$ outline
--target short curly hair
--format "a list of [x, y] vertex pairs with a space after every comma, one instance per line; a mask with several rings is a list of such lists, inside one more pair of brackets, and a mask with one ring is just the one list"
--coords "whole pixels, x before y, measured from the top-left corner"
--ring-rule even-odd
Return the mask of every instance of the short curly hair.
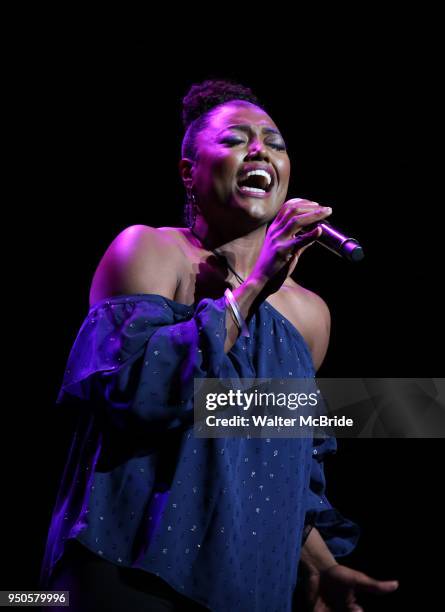
[[[185, 132], [181, 149], [182, 157], [195, 160], [197, 152], [196, 139], [199, 132], [205, 128], [214, 108], [227, 102], [238, 100], [256, 105], [264, 110], [264, 106], [255, 95], [250, 88], [230, 80], [214, 79], [197, 84], [193, 84], [182, 101], [182, 118]], [[190, 227], [191, 213], [189, 202], [187, 203], [184, 212], [185, 221]]]

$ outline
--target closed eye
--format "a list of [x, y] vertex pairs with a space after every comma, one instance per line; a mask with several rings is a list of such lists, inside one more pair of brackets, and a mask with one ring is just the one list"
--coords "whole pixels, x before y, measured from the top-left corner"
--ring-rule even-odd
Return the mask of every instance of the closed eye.
[[[224, 144], [228, 144], [230, 146], [236, 146], [236, 145], [245, 143], [245, 141], [241, 139], [237, 138], [227, 138], [222, 141]], [[274, 149], [283, 151], [286, 150], [286, 146], [282, 143], [266, 143], [267, 146], [274, 148]]]
[[237, 138], [228, 138], [221, 141], [225, 144], [227, 144], [231, 146], [244, 143], [245, 141], [241, 139]]
[[286, 146], [282, 143], [267, 143], [268, 145], [269, 146], [278, 150], [282, 150], [282, 151], [286, 150]]

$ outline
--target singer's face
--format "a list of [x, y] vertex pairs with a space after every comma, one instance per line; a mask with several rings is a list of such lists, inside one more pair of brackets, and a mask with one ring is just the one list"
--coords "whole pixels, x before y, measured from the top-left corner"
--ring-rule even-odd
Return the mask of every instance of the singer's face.
[[197, 156], [193, 169], [193, 187], [197, 197], [198, 204], [209, 221], [230, 222], [266, 223], [273, 219], [286, 199], [290, 173], [290, 161], [286, 151], [285, 142], [273, 120], [260, 108], [252, 104], [235, 101], [223, 104], [215, 108], [210, 117], [207, 126], [199, 132], [197, 139]]

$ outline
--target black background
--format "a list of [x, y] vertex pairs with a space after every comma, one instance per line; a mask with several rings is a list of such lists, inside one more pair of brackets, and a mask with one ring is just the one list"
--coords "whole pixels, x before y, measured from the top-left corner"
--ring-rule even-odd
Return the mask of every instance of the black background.
[[[63, 27], [27, 41], [24, 35], [13, 42], [7, 55], [14, 84], [10, 92], [15, 112], [10, 160], [18, 169], [8, 209], [14, 216], [6, 229], [15, 246], [5, 267], [6, 329], [13, 337], [2, 346], [7, 356], [17, 346], [13, 371], [3, 383], [14, 392], [3, 410], [17, 418], [13, 430], [7, 430], [10, 447], [5, 465], [4, 536], [7, 546], [1, 588], [35, 589], [49, 521], [71, 436], [70, 423], [53, 407], [70, 347], [87, 312], [89, 285], [100, 256], [117, 233], [129, 225], [181, 226], [184, 195], [177, 169], [182, 134], [180, 100], [192, 83], [213, 77], [232, 78], [252, 87], [284, 134], [293, 166], [289, 197], [305, 197], [333, 207], [332, 222], [359, 239], [367, 256], [361, 264], [349, 264], [316, 245], [305, 252], [293, 278], [321, 295], [330, 306], [332, 317], [331, 345], [319, 375], [333, 377], [440, 377], [442, 313], [439, 295], [442, 273], [439, 257], [441, 243], [437, 219], [441, 207], [435, 182], [439, 169], [435, 146], [439, 115], [437, 53], [434, 34], [418, 40], [412, 27], [385, 26], [385, 19], [367, 36], [359, 23], [345, 35], [332, 31], [328, 39], [317, 23], [299, 24], [293, 37], [231, 27], [197, 38], [188, 32], [174, 47], [168, 29], [157, 43], [152, 42], [153, 24], [143, 36], [103, 31], [69, 33]], [[357, 550], [344, 562], [381, 579], [400, 579], [399, 593], [380, 599], [363, 597], [367, 610], [420, 609], [439, 602], [434, 557], [443, 549], [441, 490], [442, 440], [339, 440], [339, 452], [327, 465], [328, 497], [345, 515], [361, 524], [363, 535]]]

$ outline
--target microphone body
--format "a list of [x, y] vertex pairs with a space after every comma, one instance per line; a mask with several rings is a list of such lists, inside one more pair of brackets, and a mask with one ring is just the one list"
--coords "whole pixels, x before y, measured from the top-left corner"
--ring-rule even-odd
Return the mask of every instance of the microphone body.
[[361, 261], [364, 257], [364, 253], [362, 248], [358, 241], [345, 235], [325, 221], [318, 223], [315, 225], [322, 228], [322, 234], [315, 240], [323, 246], [339, 256], [353, 262]]

